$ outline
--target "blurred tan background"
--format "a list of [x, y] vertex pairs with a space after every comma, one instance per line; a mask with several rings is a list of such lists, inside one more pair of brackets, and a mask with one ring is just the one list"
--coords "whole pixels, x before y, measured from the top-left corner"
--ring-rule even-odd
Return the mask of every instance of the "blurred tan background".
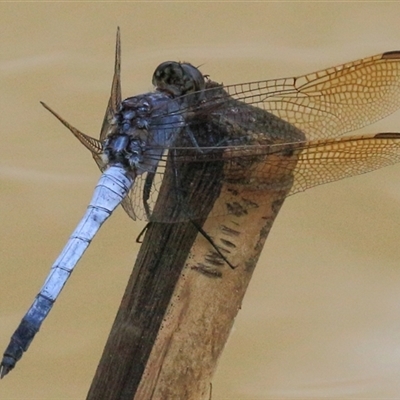
[[[151, 90], [151, 76], [158, 63], [168, 60], [190, 61], [219, 82], [235, 83], [302, 74], [385, 51], [400, 49], [399, 3], [341, 3], [48, 3], [0, 4], [0, 152], [0, 352], [4, 350], [14, 330], [42, 284], [51, 265], [86, 208], [99, 173], [88, 152], [38, 102], [45, 101], [78, 128], [94, 136], [98, 136], [111, 84], [116, 26], [122, 29], [122, 81], [124, 97]], [[213, 400], [247, 400], [316, 398], [353, 399], [400, 398], [400, 165], [366, 175], [313, 189], [288, 199], [272, 230], [213, 383]], [[139, 248], [134, 240], [144, 223], [134, 223], [119, 209], [91, 245], [32, 345], [15, 370], [0, 383], [0, 399], [84, 399], [87, 392]], [[366, 129], [365, 132], [400, 131], [400, 112]]]

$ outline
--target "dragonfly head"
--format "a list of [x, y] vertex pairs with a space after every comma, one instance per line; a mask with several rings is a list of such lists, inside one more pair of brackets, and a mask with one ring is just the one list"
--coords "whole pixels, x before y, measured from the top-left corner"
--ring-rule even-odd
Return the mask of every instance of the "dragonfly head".
[[[178, 97], [198, 92], [200, 96], [205, 88], [205, 78], [198, 68], [195, 67], [189, 63], [183, 63], [171, 61], [167, 61], [159, 65], [156, 69], [153, 75], [152, 82], [158, 91], [164, 92], [174, 97]], [[197, 98], [194, 100], [201, 100], [201, 98]], [[192, 95], [187, 98], [193, 97]]]

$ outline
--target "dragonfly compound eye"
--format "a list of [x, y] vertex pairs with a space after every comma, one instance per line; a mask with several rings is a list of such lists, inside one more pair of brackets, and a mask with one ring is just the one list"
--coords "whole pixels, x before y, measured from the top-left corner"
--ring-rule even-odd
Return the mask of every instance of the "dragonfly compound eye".
[[205, 86], [205, 82], [204, 77], [198, 69], [189, 63], [183, 63], [168, 61], [159, 65], [156, 69], [153, 75], [152, 83], [159, 90], [168, 92], [174, 96], [178, 96], [202, 90]]
[[185, 73], [186, 80], [185, 84], [186, 88], [186, 93], [192, 92], [196, 92], [204, 89], [205, 87], [205, 81], [204, 77], [197, 67], [195, 67], [189, 63], [182, 63], [181, 66]]

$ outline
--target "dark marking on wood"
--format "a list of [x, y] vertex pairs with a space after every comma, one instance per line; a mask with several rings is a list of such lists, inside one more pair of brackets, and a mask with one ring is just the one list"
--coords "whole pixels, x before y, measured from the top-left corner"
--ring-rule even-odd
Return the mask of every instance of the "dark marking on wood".
[[230, 228], [225, 225], [221, 225], [221, 228], [220, 228], [223, 233], [229, 236], [234, 236], [236, 237], [240, 235], [240, 232], [231, 228]]
[[255, 202], [245, 198], [243, 198], [243, 203], [245, 204], [246, 208], [246, 209], [250, 209], [259, 208], [259, 205]]
[[231, 193], [235, 196], [236, 196], [240, 193], [235, 189], [231, 188], [230, 187], [227, 191]]
[[220, 241], [226, 246], [231, 248], [235, 248], [237, 247], [234, 243], [222, 238], [220, 238]]
[[225, 265], [225, 260], [222, 259], [220, 255], [216, 252], [214, 251], [210, 251], [205, 257], [205, 259], [206, 261], [214, 266], [220, 267], [224, 265]]
[[196, 266], [192, 266], [191, 269], [197, 271], [202, 274], [210, 278], [222, 278], [222, 273], [221, 271], [210, 267], [205, 265], [206, 264], [199, 264]]
[[231, 202], [233, 203], [226, 203], [226, 204], [229, 214], [232, 214], [238, 217], [249, 214], [248, 213], [247, 211], [240, 203], [236, 202]]

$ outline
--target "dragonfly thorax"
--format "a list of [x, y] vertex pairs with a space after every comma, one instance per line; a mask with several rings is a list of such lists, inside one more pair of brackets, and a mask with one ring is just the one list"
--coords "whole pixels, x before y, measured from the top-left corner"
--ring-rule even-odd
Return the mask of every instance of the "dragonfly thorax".
[[[127, 134], [133, 134], [134, 129], [148, 129], [149, 123], [153, 110], [157, 105], [158, 96], [154, 96], [150, 93], [146, 95], [131, 97], [126, 99], [121, 103], [119, 111], [115, 117], [115, 121], [121, 131]], [[163, 100], [165, 101], [165, 96], [163, 96]]]
[[103, 161], [108, 165], [113, 165], [120, 164], [127, 169], [133, 171], [138, 175], [140, 170], [139, 164], [143, 161], [143, 153], [145, 144], [142, 140], [133, 138], [126, 134], [121, 134], [119, 135], [114, 135], [106, 139], [104, 146], [104, 157]]
[[104, 163], [109, 164], [119, 163], [138, 174], [146, 172], [154, 172], [164, 151], [174, 142], [185, 124], [184, 116], [179, 111], [179, 104], [166, 93], [154, 92], [128, 98], [121, 102], [118, 112], [114, 115], [113, 126], [104, 143]]

